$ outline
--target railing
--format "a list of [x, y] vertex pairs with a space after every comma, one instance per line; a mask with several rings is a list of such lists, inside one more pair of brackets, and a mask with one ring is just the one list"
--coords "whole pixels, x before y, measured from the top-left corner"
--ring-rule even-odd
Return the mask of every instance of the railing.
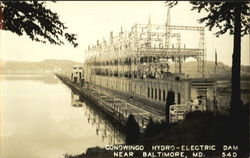
[[80, 93], [82, 93], [96, 102], [100, 108], [101, 108], [108, 113], [112, 115], [112, 117], [124, 125], [129, 115], [129, 114], [133, 114], [141, 129], [141, 130], [145, 129], [147, 124], [150, 117], [157, 121], [164, 119], [163, 117], [155, 115], [150, 112], [140, 108], [126, 101], [116, 97], [113, 94], [106, 91], [93, 85], [90, 86], [80, 87], [71, 82], [67, 77], [63, 77], [59, 75], [57, 75], [64, 83], [74, 90], [76, 90]]
[[187, 112], [187, 106], [185, 104], [182, 104], [178, 105], [171, 105], [169, 109], [169, 122], [172, 123], [184, 120], [186, 112]]

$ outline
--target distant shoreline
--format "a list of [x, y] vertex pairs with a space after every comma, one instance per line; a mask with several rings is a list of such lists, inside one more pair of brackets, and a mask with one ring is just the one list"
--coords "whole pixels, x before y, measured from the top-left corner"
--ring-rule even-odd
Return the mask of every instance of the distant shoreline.
[[56, 72], [22, 72], [14, 71], [12, 72], [0, 72], [0, 75], [16, 75], [14, 74], [21, 75], [40, 75], [49, 74], [53, 74]]
[[[70, 75], [74, 66], [77, 65], [82, 65], [83, 63], [76, 62], [69, 60], [56, 60], [50, 59], [52, 60], [46, 60], [39, 62], [35, 62], [7, 61], [3, 61], [5, 62], [0, 61], [0, 74], [14, 74], [25, 75], [25, 74], [29, 75], [44, 74], [61, 73], [66, 75]], [[215, 78], [219, 80], [230, 80], [231, 78], [231, 67], [220, 62], [218, 62], [216, 75], [214, 71], [215, 65], [216, 64], [212, 61], [206, 61], [206, 68], [205, 72], [206, 74], [206, 78]], [[188, 78], [196, 78], [197, 76], [197, 62], [193, 61], [189, 61], [184, 63], [183, 62], [182, 72], [184, 72]], [[250, 66], [246, 66], [242, 65], [241, 70], [241, 79], [244, 80], [250, 79]], [[175, 72], [175, 66], [170, 64], [170, 72]]]

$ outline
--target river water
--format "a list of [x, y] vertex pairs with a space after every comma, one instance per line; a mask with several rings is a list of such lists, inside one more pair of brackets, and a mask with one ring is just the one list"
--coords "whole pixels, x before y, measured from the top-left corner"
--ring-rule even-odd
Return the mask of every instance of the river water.
[[117, 144], [123, 142], [123, 138], [116, 129], [105, 120], [96, 110], [92, 109], [92, 105], [88, 104], [84, 102], [58, 79], [53, 75], [0, 75], [0, 108], [1, 113], [0, 117], [1, 125], [1, 131], [0, 158], [62, 158], [65, 153], [74, 154], [72, 155], [84, 153], [89, 147], [102, 147], [109, 144]]

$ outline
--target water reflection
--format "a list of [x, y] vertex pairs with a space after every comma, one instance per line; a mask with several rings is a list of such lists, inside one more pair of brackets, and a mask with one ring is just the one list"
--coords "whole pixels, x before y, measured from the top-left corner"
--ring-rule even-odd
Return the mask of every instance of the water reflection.
[[85, 103], [83, 102], [83, 98], [73, 92], [71, 92], [72, 100], [72, 106], [75, 107], [83, 107], [84, 113], [85, 118], [87, 118], [87, 122], [96, 128], [96, 135], [101, 137], [102, 138], [102, 142], [104, 142], [108, 141], [108, 145], [120, 144], [124, 143], [125, 138], [121, 132], [115, 127], [110, 123], [103, 113], [99, 111], [99, 110], [89, 103], [85, 101]]
[[87, 118], [89, 123], [96, 127], [96, 134], [102, 137], [102, 140], [104, 143], [105, 139], [109, 141], [108, 142], [109, 145], [120, 144], [124, 142], [125, 138], [118, 129], [114, 128], [114, 126], [106, 120], [104, 116], [103, 116], [95, 110], [91, 108], [91, 107], [87, 105], [84, 110], [85, 110]]
[[80, 100], [80, 96], [76, 94], [73, 92], [71, 92], [71, 105], [74, 107], [82, 107], [82, 106], [84, 102]]
[[[75, 97], [73, 100], [71, 90], [56, 78], [49, 76], [45, 77], [45, 76], [8, 75], [6, 76], [0, 75], [0, 106], [1, 110], [0, 119], [0, 158], [62, 158], [64, 153], [68, 153], [76, 155], [86, 151], [90, 147], [103, 147], [108, 144], [118, 143], [120, 140], [118, 136], [119, 132], [113, 128], [110, 124], [105, 121], [104, 117], [91, 108], [91, 104], [86, 105], [82, 98]], [[73, 107], [71, 102], [77, 102], [77, 105], [82, 105], [82, 107]], [[58, 83], [56, 84], [47, 84], [49, 83]]]

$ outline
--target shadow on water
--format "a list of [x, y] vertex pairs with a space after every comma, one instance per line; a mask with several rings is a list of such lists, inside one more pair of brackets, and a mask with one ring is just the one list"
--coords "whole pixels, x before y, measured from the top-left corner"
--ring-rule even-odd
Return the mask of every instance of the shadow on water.
[[73, 91], [71, 91], [71, 102], [73, 107], [75, 107], [79, 108], [79, 107], [83, 108], [84, 112], [84, 114], [88, 120], [88, 123], [95, 127], [96, 129], [96, 135], [101, 137], [103, 142], [106, 140], [108, 141], [108, 145], [120, 144], [124, 143], [125, 139], [124, 133], [123, 132], [121, 128], [117, 124], [113, 123], [111, 119], [102, 112], [95, 106], [93, 105], [75, 92]]

